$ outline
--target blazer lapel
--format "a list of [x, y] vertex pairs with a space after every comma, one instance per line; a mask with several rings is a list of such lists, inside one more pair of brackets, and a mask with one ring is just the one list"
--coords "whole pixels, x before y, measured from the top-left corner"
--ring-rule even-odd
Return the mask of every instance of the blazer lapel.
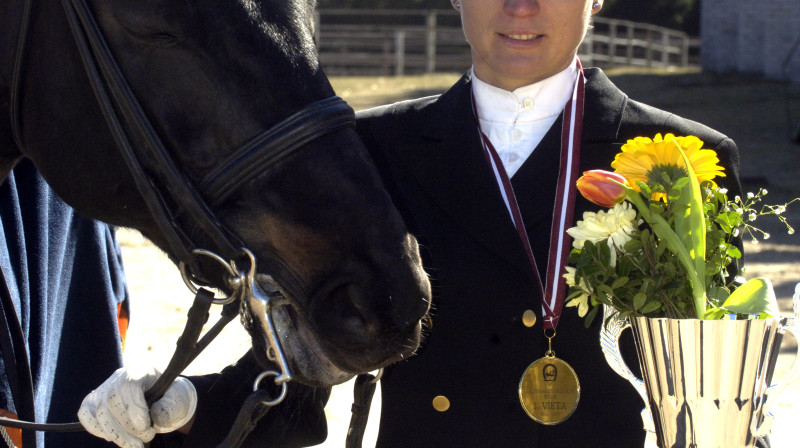
[[448, 215], [476, 240], [498, 256], [525, 272], [530, 273], [526, 256], [493, 174], [486, 160], [471, 105], [471, 86], [469, 75], [465, 76], [420, 115], [421, 140], [414, 148], [406, 148], [398, 154], [412, 169], [416, 179]]
[[[418, 115], [419, 121], [415, 125], [421, 132], [419, 141], [396, 153], [411, 168], [414, 178], [453, 220], [489, 250], [527, 274], [531, 274], [528, 260], [501, 195], [500, 190], [486, 160], [471, 105], [471, 82], [468, 74]], [[546, 264], [560, 144], [561, 119], [559, 119], [512, 181], [515, 188], [540, 272], [546, 269]], [[593, 142], [602, 143], [607, 149], [608, 141], [614, 141], [627, 97], [617, 89], [599, 70], [586, 69], [587, 84], [580, 166], [582, 170], [596, 168], [609, 169], [608, 151], [595, 151]]]

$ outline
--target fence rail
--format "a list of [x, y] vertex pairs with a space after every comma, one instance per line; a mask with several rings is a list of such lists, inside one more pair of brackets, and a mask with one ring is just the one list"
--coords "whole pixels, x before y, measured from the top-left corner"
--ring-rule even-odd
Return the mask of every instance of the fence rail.
[[[374, 10], [352, 9], [321, 9], [317, 16], [317, 40], [320, 62], [328, 75], [396, 75], [438, 72], [462, 72], [470, 66], [470, 49], [463, 36], [458, 13], [450, 10]], [[699, 41], [681, 32], [653, 25], [628, 21], [595, 17], [590, 31], [579, 49], [579, 54], [584, 64], [605, 67], [623, 65], [650, 67], [687, 66], [696, 63]]]

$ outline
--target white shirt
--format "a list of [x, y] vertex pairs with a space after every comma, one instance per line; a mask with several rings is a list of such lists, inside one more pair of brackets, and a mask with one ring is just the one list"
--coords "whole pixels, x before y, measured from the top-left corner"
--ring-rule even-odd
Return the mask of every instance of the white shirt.
[[509, 178], [513, 176], [541, 141], [562, 111], [572, 95], [577, 77], [577, 65], [574, 61], [568, 68], [550, 77], [536, 83], [516, 89], [512, 92], [487, 84], [476, 77], [473, 68], [472, 75], [472, 90], [475, 101], [481, 129], [492, 143], [501, 159]]

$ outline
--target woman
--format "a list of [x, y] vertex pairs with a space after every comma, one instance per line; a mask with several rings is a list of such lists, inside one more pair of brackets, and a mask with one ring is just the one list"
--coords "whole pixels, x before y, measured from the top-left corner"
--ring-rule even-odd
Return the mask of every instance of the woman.
[[[630, 100], [598, 69], [582, 70], [575, 56], [592, 18], [602, 7], [602, 0], [453, 0], [453, 5], [461, 14], [464, 33], [471, 46], [473, 68], [443, 95], [380, 107], [358, 114], [357, 130], [372, 154], [399, 210], [420, 243], [434, 289], [432, 328], [418, 355], [387, 370], [382, 381], [382, 414], [377, 447], [508, 446], [545, 447], [642, 447], [645, 439], [640, 413], [644, 405], [632, 386], [610, 369], [602, 355], [598, 337], [600, 318], [587, 330], [574, 309], [560, 311], [551, 289], [564, 286], [559, 274], [568, 250], [550, 242], [594, 206], [578, 196], [573, 207], [568, 195], [571, 185], [558, 178], [568, 161], [579, 159], [578, 170], [609, 169], [615, 154], [628, 139], [658, 134], [696, 135], [717, 152], [726, 171], [725, 185], [734, 192], [739, 191], [737, 147], [729, 138], [702, 125]], [[579, 398], [542, 400], [531, 390], [533, 405], [524, 409], [519, 399], [520, 378], [532, 362], [543, 358], [549, 348], [572, 368], [580, 386]], [[626, 348], [630, 365], [637, 365], [631, 341]], [[529, 239], [533, 263], [525, 252], [524, 238]], [[515, 197], [521, 217], [512, 220]], [[563, 408], [561, 415], [546, 412], [548, 407]], [[571, 375], [564, 366], [558, 369], [558, 377]], [[510, 178], [510, 186], [503, 186], [503, 177]], [[556, 372], [544, 373], [547, 382]]]

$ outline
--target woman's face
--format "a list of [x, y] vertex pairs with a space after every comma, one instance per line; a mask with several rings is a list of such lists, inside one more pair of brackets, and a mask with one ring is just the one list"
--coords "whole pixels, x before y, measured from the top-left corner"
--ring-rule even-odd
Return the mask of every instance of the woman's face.
[[467, 40], [471, 46], [472, 60], [477, 77], [483, 81], [506, 90], [512, 90], [547, 78], [566, 68], [573, 60], [587, 30], [590, 15], [599, 11], [600, 7], [592, 9], [592, 0], [461, 0], [453, 4], [461, 13], [463, 29]]

